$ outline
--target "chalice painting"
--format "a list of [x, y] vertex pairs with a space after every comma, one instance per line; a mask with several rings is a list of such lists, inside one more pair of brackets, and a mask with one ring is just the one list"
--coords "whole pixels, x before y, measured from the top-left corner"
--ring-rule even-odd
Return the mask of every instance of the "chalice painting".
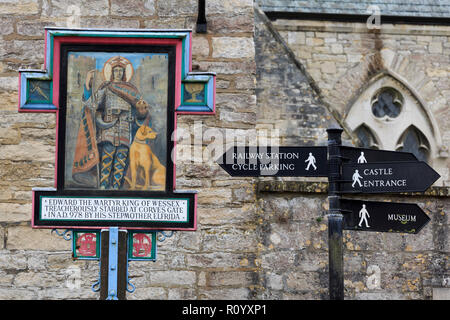
[[204, 103], [205, 95], [204, 90], [205, 92], [205, 84], [203, 83], [185, 83], [184, 88], [184, 103], [191, 104], [200, 103]]
[[167, 150], [169, 58], [167, 53], [135, 52], [115, 52], [67, 51], [67, 85], [65, 123], [65, 141], [64, 188], [69, 189], [122, 190], [166, 191]]

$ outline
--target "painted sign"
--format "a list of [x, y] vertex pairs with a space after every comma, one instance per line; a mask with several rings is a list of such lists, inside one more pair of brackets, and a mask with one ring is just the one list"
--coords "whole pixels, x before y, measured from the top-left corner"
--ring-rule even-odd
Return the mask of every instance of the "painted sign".
[[130, 260], [149, 260], [153, 261], [156, 260], [156, 251], [157, 247], [156, 236], [156, 232], [131, 232], [129, 236], [129, 246], [128, 244], [129, 255], [128, 256]]
[[94, 231], [73, 231], [73, 257], [76, 259], [98, 259], [100, 255], [100, 236], [98, 232]]
[[110, 52], [112, 46], [104, 47], [99, 46], [94, 48], [63, 47], [63, 63], [67, 63], [67, 68], [63, 70], [63, 76], [67, 78], [65, 100], [66, 107], [60, 119], [65, 131], [65, 141], [61, 141], [64, 148], [64, 189], [125, 190], [145, 190], [166, 191], [168, 158], [167, 141], [168, 130], [172, 129], [167, 123], [172, 120], [168, 118], [169, 106], [168, 91], [173, 85], [174, 78], [169, 76], [170, 72], [169, 65], [173, 56], [169, 48], [152, 48], [142, 52], [137, 47], [131, 51], [117, 47], [117, 51]]
[[344, 213], [344, 229], [348, 230], [365, 231], [390, 232], [412, 233], [417, 234], [430, 220], [426, 213], [416, 204], [410, 203], [400, 203], [380, 202], [346, 199], [341, 199], [340, 203]]
[[327, 147], [279, 147], [269, 146], [265, 147], [261, 146], [251, 147], [232, 147], [217, 160], [220, 166], [232, 176], [251, 177], [267, 176], [288, 177], [295, 177], [299, 176], [312, 177], [327, 177]]
[[54, 225], [60, 227], [97, 227], [107, 224], [112, 224], [122, 227], [154, 229], [193, 229], [195, 225], [196, 194], [190, 193], [176, 193], [166, 194], [162, 197], [157, 195], [151, 196], [145, 193], [139, 194], [134, 192], [133, 196], [124, 192], [119, 195], [81, 195], [77, 192], [59, 194], [51, 191], [34, 191], [34, 206], [35, 210], [33, 220], [34, 225]]
[[424, 162], [419, 162], [414, 162], [369, 163], [359, 164], [344, 164], [342, 167], [342, 177], [343, 183], [341, 183], [340, 191], [344, 193], [381, 193], [404, 192], [423, 192], [431, 186], [441, 176]]
[[215, 74], [204, 72], [192, 73], [191, 52], [192, 30], [104, 30], [45, 28], [46, 48], [44, 70], [20, 70], [19, 112], [57, 112], [57, 139], [55, 191], [35, 190], [32, 226], [36, 228], [77, 227], [107, 228], [113, 226], [155, 229], [196, 230], [196, 192], [175, 192], [175, 166], [172, 156], [176, 143], [171, 137], [175, 130], [177, 114], [215, 114]]

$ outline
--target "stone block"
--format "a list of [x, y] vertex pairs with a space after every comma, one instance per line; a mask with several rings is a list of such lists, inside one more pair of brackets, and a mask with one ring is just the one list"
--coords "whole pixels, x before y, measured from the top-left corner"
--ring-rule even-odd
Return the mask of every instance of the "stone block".
[[32, 210], [31, 203], [24, 204], [12, 203], [0, 203], [0, 222], [5, 222], [9, 223], [12, 222], [23, 222], [30, 221], [31, 219]]
[[195, 57], [208, 57], [210, 53], [210, 51], [209, 40], [205, 37], [197, 36], [193, 38], [192, 43], [192, 55]]
[[[44, 40], [8, 40], [0, 43], [0, 59], [16, 59], [24, 63], [24, 61], [31, 61], [34, 63], [43, 62], [44, 58]], [[2, 88], [3, 84], [1, 80], [10, 80], [8, 79], [0, 79], [0, 88]], [[14, 87], [18, 87], [18, 80], [15, 80]], [[12, 86], [12, 84], [9, 85]]]
[[319, 273], [313, 272], [289, 272], [286, 276], [286, 283], [288, 290], [300, 291], [304, 291], [311, 290], [309, 291], [317, 290], [320, 286]]
[[192, 250], [199, 250], [201, 245], [201, 238], [199, 232], [180, 232], [179, 236], [178, 234], [177, 248], [181, 249]]
[[[171, 17], [191, 15], [197, 14], [198, 9], [198, 5], [196, 0], [187, 0], [183, 1], [175, 0], [168, 0], [164, 1], [156, 1], [156, 6], [156, 10], [159, 17], [165, 17], [169, 16]], [[150, 3], [155, 2], [154, 0], [150, 0], [145, 2]], [[117, 0], [117, 2], [122, 2], [119, 0]]]
[[254, 257], [250, 254], [239, 253], [223, 252], [216, 252], [212, 253], [204, 253], [186, 254], [186, 262], [185, 266], [188, 268], [196, 267], [197, 268], [215, 268], [219, 269], [228, 268], [240, 268], [245, 267], [250, 268], [254, 267]]
[[265, 275], [266, 284], [267, 288], [274, 290], [282, 290], [284, 287], [283, 281], [283, 277], [284, 276], [273, 273], [267, 272]]
[[[0, 21], [0, 30], [2, 30], [2, 36], [5, 36], [10, 34], [14, 32], [14, 21], [12, 17], [2, 17], [2, 19]], [[1, 3], [0, 5], [0, 11], [1, 9]]]
[[0, 300], [36, 300], [38, 297], [36, 290], [30, 290], [30, 288], [23, 289], [11, 288], [0, 288]]
[[256, 236], [253, 230], [245, 230], [239, 229], [235, 227], [231, 228], [225, 228], [216, 227], [205, 230], [202, 230], [202, 244], [203, 250], [210, 252], [213, 251], [221, 251], [225, 252], [229, 251], [246, 253], [244, 252], [254, 252], [257, 244]]
[[24, 161], [32, 161], [55, 162], [55, 146], [50, 146], [46, 143], [42, 141], [38, 142], [37, 141], [31, 142], [20, 141], [22, 142], [16, 145], [2, 145], [2, 152], [0, 155], [0, 160], [15, 160], [20, 159]]
[[195, 289], [185, 288], [168, 288], [168, 295], [167, 299], [170, 300], [197, 300], [197, 293]]
[[306, 38], [306, 45], [309, 46], [317, 47], [318, 46], [322, 46], [324, 43], [324, 39], [320, 38]]
[[432, 292], [433, 294], [433, 300], [450, 300], [450, 288], [433, 288]]
[[231, 203], [231, 190], [227, 188], [207, 188], [205, 189], [201, 189], [197, 197], [197, 200], [199, 205], [206, 204], [227, 204]]
[[53, 233], [53, 235], [49, 229], [32, 229], [28, 226], [10, 226], [8, 229], [8, 234], [6, 246], [7, 249], [35, 250], [52, 251], [71, 250], [71, 242], [63, 239]]
[[140, 23], [138, 19], [124, 19], [120, 17], [115, 17], [113, 18], [109, 16], [90, 17], [86, 17], [82, 16], [80, 20], [81, 26], [88, 28], [121, 28], [125, 29], [127, 28], [136, 29], [140, 28]]
[[248, 223], [254, 221], [255, 212], [256, 212], [255, 206], [252, 202], [248, 204], [244, 204], [236, 208], [228, 207], [206, 206], [198, 206], [198, 221], [203, 225], [212, 225], [235, 224]]
[[355, 299], [358, 300], [404, 300], [408, 298], [403, 294], [399, 292], [389, 292], [381, 291], [379, 292], [368, 292], [358, 293], [355, 295]]
[[235, 80], [235, 88], [239, 90], [251, 90], [255, 89], [256, 85], [256, 79], [254, 75], [244, 75]]
[[331, 54], [314, 54], [313, 52], [313, 58], [319, 60], [328, 61], [332, 61], [338, 63], [343, 63], [347, 62], [347, 60], [346, 55], [342, 54], [335, 54], [337, 55]]
[[0, 144], [5, 145], [10, 145], [17, 144], [20, 142], [21, 136], [20, 131], [16, 128], [8, 127], [10, 128], [1, 128], [0, 126]]
[[219, 118], [220, 120], [225, 122], [234, 127], [240, 127], [244, 124], [245, 125], [254, 125], [256, 122], [256, 113], [251, 112], [249, 113], [239, 112], [235, 112], [231, 111], [221, 110], [220, 113]]
[[229, 110], [240, 112], [247, 112], [256, 111], [256, 95], [251, 95], [242, 93], [242, 94], [223, 93], [216, 96], [216, 105], [224, 106]]
[[77, 17], [86, 16], [105, 16], [109, 14], [109, 5], [108, 0], [83, 0], [75, 2], [64, 0], [51, 0], [51, 4], [43, 8], [43, 15], [51, 17], [59, 17], [63, 16], [72, 18], [71, 20], [67, 20], [70, 24], [76, 22]]
[[[245, 61], [198, 61], [197, 63], [200, 71], [205, 71], [216, 72], [217, 74], [232, 75], [248, 74], [250, 73], [254, 74], [256, 71], [256, 66], [253, 60], [249, 60]], [[0, 89], [1, 87], [1, 79], [0, 81]]]
[[167, 271], [153, 271], [148, 275], [149, 281], [152, 285], [159, 286], [170, 286], [168, 287], [177, 286], [193, 286], [196, 282], [196, 273], [192, 271], [182, 271], [171, 270]]
[[[13, 94], [16, 95], [17, 95], [18, 87], [18, 75], [16, 76], [8, 76], [0, 77], [0, 91], [6, 91], [8, 92], [13, 91], [17, 91]], [[0, 54], [1, 54], [3, 49], [0, 48]]]
[[250, 286], [253, 282], [253, 278], [256, 273], [252, 272], [242, 272], [233, 271], [229, 272], [210, 272], [207, 277], [207, 285], [212, 287], [235, 286]]
[[[17, 33], [21, 35], [30, 36], [39, 36], [43, 38], [45, 33], [45, 31], [44, 27], [49, 26], [54, 26], [57, 24], [53, 21], [43, 20], [33, 20], [29, 21], [21, 21], [17, 22]], [[44, 50], [44, 48], [41, 49]]]
[[306, 36], [304, 32], [288, 32], [287, 35], [287, 42], [290, 46], [293, 45], [304, 45], [306, 42]]
[[343, 52], [343, 48], [342, 44], [336, 43], [331, 45], [331, 52], [335, 54], [342, 54]]
[[168, 17], [158, 17], [158, 19], [145, 19], [144, 22], [145, 28], [152, 29], [157, 29], [162, 27], [160, 26], [163, 26], [168, 29], [180, 29], [189, 28], [186, 23], [186, 18], [182, 16], [170, 16]]
[[420, 42], [431, 42], [432, 40], [432, 36], [417, 36], [417, 41]]
[[[295, 252], [291, 250], [287, 250], [280, 248], [269, 250], [265, 252], [261, 255], [261, 266], [264, 270], [274, 272], [286, 272], [290, 270], [294, 267], [297, 256]], [[271, 245], [266, 245], [269, 247]]]
[[234, 188], [232, 190], [232, 196], [233, 202], [253, 202], [256, 200], [253, 186], [246, 186], [248, 187]]
[[347, 54], [347, 59], [349, 63], [359, 63], [363, 57], [361, 54]]
[[[3, 105], [4, 106], [2, 110], [10, 112], [15, 112], [17, 111], [18, 101], [18, 96], [17, 92], [13, 91], [5, 92], [1, 92], [2, 90], [0, 87], [0, 101], [2, 101]], [[0, 73], [1, 71], [1, 62], [0, 64]]]
[[[125, 2], [118, 0], [111, 0], [111, 15], [124, 16], [134, 16], [145, 17], [152, 16], [156, 14], [155, 1], [153, 0], [130, 0]], [[163, 3], [167, 3], [169, 1], [163, 1]]]
[[207, 21], [207, 25], [208, 33], [219, 34], [225, 34], [229, 35], [235, 33], [254, 33], [254, 25], [252, 22], [253, 17], [249, 14], [240, 14], [230, 13], [226, 14], [215, 16]]
[[35, 14], [39, 14], [39, 4], [38, 0], [27, 0], [19, 2], [15, 0], [2, 0], [0, 3], [0, 14], [5, 15], [22, 15], [25, 13], [29, 15]]
[[1, 250], [0, 253], [0, 270], [14, 270], [15, 272], [19, 271], [23, 270], [22, 271], [26, 270], [28, 265], [27, 256], [26, 252], [23, 251], [13, 252], [6, 250]]
[[292, 220], [311, 220], [316, 218], [322, 216], [322, 214], [326, 209], [324, 206], [326, 199], [322, 197], [318, 198], [306, 197], [301, 197], [297, 198], [294, 198], [289, 201], [289, 205], [292, 209]]
[[440, 42], [431, 42], [428, 47], [429, 53], [434, 54], [441, 54], [442, 52], [442, 43]]
[[79, 288], [44, 288], [38, 291], [38, 299], [43, 300], [99, 300], [99, 293], [93, 292], [90, 286], [83, 286]]
[[334, 62], [330, 61], [326, 61], [321, 64], [321, 70], [323, 73], [332, 74], [336, 73], [336, 66]]
[[247, 14], [253, 12], [253, 0], [230, 0], [226, 1], [215, 0], [211, 1], [206, 1], [206, 13], [213, 15], [219, 14], [220, 15], [233, 13], [234, 14], [243, 14], [243, 13]]
[[202, 300], [245, 300], [249, 299], [249, 289], [245, 288], [221, 288], [217, 289], [199, 289], [199, 299]]
[[137, 289], [132, 294], [128, 293], [127, 296], [127, 300], [163, 300], [167, 299], [167, 291], [165, 288], [161, 287], [139, 287], [139, 286], [135, 288]]
[[53, 274], [42, 272], [21, 272], [16, 275], [14, 282], [14, 286], [19, 288], [22, 287], [31, 287], [50, 288], [54, 287], [61, 283], [57, 280]]
[[255, 54], [254, 42], [252, 38], [242, 37], [212, 37], [212, 58], [223, 58], [240, 59], [244, 59], [253, 58]]

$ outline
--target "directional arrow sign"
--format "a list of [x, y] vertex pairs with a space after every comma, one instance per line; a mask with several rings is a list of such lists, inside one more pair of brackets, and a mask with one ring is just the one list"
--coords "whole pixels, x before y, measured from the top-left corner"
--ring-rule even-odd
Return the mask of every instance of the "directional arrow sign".
[[341, 148], [341, 153], [342, 157], [346, 158], [352, 163], [371, 163], [380, 162], [413, 161], [418, 161], [414, 154], [406, 152], [389, 151], [385, 150], [379, 150], [364, 148], [359, 148], [343, 146]]
[[379, 202], [344, 199], [340, 199], [340, 203], [344, 213], [344, 230], [350, 230], [367, 231], [388, 232], [417, 233], [431, 220], [418, 205], [410, 203], [401, 203]]
[[375, 193], [410, 192], [423, 192], [431, 186], [436, 180], [440, 178], [440, 175], [424, 162], [414, 161], [416, 162], [399, 162], [383, 163], [361, 164], [344, 164], [342, 167], [342, 182], [340, 191], [344, 193]]
[[248, 147], [232, 147], [217, 160], [220, 166], [232, 176], [249, 177], [269, 176], [288, 177], [295, 177], [299, 176], [312, 177], [327, 177], [327, 147], [283, 147], [263, 146], [254, 147], [250, 146]]

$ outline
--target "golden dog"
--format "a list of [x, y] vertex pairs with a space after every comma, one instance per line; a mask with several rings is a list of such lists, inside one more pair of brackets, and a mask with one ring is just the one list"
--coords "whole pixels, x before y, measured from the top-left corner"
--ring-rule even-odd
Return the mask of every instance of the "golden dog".
[[[166, 169], [160, 162], [156, 155], [152, 151], [150, 147], [146, 142], [146, 139], [156, 139], [157, 133], [153, 129], [144, 124], [137, 131], [133, 142], [130, 148], [130, 159], [131, 181], [126, 177], [127, 182], [130, 184], [130, 189], [136, 189], [136, 187], [142, 188], [144, 190], [152, 189], [153, 190], [164, 190], [165, 186]], [[137, 174], [139, 168], [142, 168], [144, 172], [144, 180], [145, 182], [143, 186], [137, 186]]]

